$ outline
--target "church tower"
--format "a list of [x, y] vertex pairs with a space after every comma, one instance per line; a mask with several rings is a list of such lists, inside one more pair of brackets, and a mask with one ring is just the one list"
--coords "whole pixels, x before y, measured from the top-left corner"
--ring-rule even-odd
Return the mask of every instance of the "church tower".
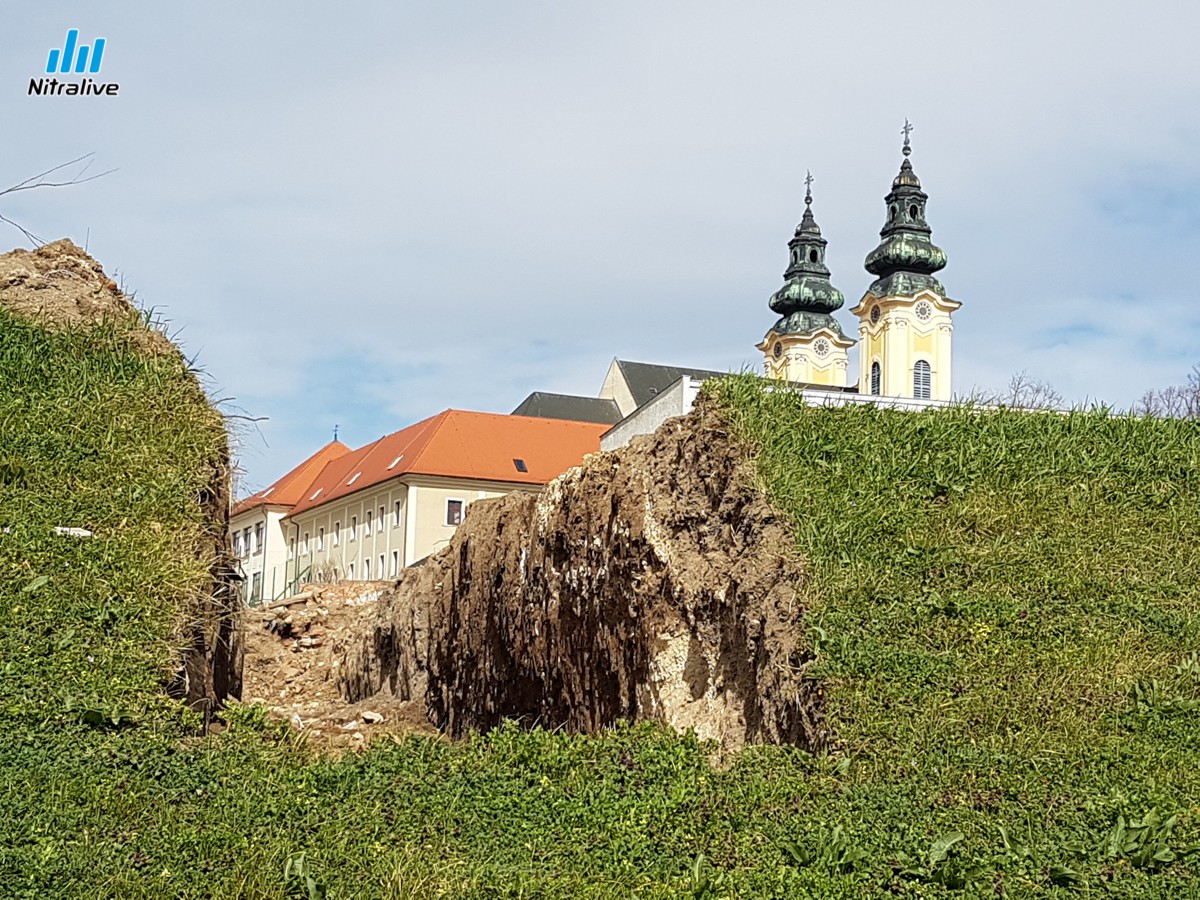
[[812, 214], [811, 173], [806, 178], [806, 208], [789, 246], [789, 265], [784, 274], [785, 284], [770, 298], [769, 307], [781, 316], [757, 347], [764, 355], [766, 376], [777, 379], [840, 388], [846, 387], [848, 363], [847, 349], [855, 342], [843, 334], [840, 325], [830, 314], [844, 304], [843, 294], [830, 284], [830, 273], [825, 264], [826, 243]]
[[865, 269], [876, 277], [859, 304], [850, 311], [859, 318], [860, 354], [859, 393], [921, 399], [950, 400], [952, 396], [951, 343], [953, 328], [951, 316], [962, 304], [946, 297], [945, 289], [934, 274], [946, 266], [946, 253], [931, 242], [931, 229], [925, 219], [926, 196], [909, 160], [911, 125], [905, 120], [902, 166], [886, 199], [887, 217], [879, 246], [866, 257]]

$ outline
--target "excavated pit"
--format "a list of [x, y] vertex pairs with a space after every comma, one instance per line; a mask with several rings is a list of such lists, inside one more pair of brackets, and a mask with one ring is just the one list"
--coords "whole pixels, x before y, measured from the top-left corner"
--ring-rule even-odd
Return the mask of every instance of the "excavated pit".
[[799, 592], [805, 576], [788, 529], [752, 482], [748, 452], [731, 438], [715, 404], [702, 399], [696, 410], [619, 450], [594, 454], [535, 496], [517, 493], [475, 504], [448, 548], [406, 572], [333, 647], [333, 677], [345, 702], [360, 703], [375, 698], [422, 704], [431, 722], [453, 736], [497, 726], [503, 719], [590, 733], [620, 721], [656, 720], [733, 748], [754, 742], [794, 744], [815, 749], [827, 743], [817, 683], [805, 674], [811, 656], [803, 649]]

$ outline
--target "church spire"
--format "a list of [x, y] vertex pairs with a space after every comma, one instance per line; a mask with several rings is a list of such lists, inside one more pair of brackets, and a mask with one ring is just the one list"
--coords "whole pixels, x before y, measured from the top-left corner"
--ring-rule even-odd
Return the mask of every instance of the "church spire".
[[909, 158], [912, 152], [910, 138], [913, 127], [906, 118], [902, 132], [904, 136], [901, 167], [885, 200], [887, 207], [887, 219], [880, 233], [882, 241], [865, 259], [865, 268], [877, 278], [867, 291], [877, 296], [912, 296], [922, 290], [932, 290], [944, 297], [945, 289], [933, 274], [946, 266], [946, 253], [931, 242], [931, 229], [925, 218], [925, 208], [928, 197], [922, 190]]
[[830, 313], [842, 306], [844, 302], [843, 294], [831, 284], [829, 271], [825, 264], [826, 243], [812, 213], [812, 177], [810, 171], [806, 176], [805, 211], [793, 237], [789, 242], [789, 265], [784, 274], [785, 283], [769, 300], [770, 309], [782, 316], [772, 329], [775, 334], [808, 334], [827, 327], [838, 335], [842, 334], [840, 326]]

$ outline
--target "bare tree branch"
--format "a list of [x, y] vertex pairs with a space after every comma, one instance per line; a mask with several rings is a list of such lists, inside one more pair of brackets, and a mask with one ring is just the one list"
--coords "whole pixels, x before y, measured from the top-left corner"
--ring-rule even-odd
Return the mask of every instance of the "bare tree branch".
[[[75, 159], [43, 171], [0, 191], [0, 198], [10, 194], [42, 188], [55, 188], [72, 186], [86, 183], [116, 172], [116, 168], [92, 175], [87, 174], [94, 161], [94, 153], [89, 153]], [[36, 246], [42, 246], [45, 241], [12, 219], [0, 214], [0, 221], [13, 226]], [[51, 179], [55, 174], [63, 171], [65, 175], [59, 178]], [[79, 166], [79, 170], [72, 173], [68, 171], [74, 166]]]
[[1148, 390], [1134, 408], [1134, 412], [1143, 415], [1190, 419], [1200, 418], [1200, 365], [1196, 365], [1188, 376], [1186, 384], [1169, 386], [1159, 390]]
[[1001, 406], [1018, 409], [1061, 409], [1064, 401], [1062, 395], [1047, 382], [1038, 380], [1029, 375], [1027, 370], [1023, 370], [1011, 376], [1006, 389], [999, 391], [974, 391], [967, 397], [968, 401], [978, 405], [989, 406]]

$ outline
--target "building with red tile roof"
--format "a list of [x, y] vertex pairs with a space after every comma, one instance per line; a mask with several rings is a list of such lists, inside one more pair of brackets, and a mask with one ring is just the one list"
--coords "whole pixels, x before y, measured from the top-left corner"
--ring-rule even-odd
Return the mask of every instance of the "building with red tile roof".
[[285, 584], [284, 572], [287, 556], [282, 521], [297, 503], [309, 494], [309, 487], [329, 463], [351, 452], [351, 448], [335, 439], [322, 447], [268, 487], [236, 503], [231, 510], [230, 529], [234, 553], [238, 557], [245, 583], [246, 596], [253, 602], [277, 596]]
[[358, 448], [328, 453], [318, 473], [308, 477], [317, 460], [317, 453], [271, 487], [237, 504], [238, 512], [265, 507], [285, 496], [290, 503], [278, 521], [286, 549], [283, 564], [262, 596], [277, 597], [305, 581], [350, 579], [366, 580], [396, 577], [400, 570], [446, 545], [471, 503], [517, 490], [535, 492], [600, 448], [600, 438], [608, 424], [455, 410], [448, 410]]

